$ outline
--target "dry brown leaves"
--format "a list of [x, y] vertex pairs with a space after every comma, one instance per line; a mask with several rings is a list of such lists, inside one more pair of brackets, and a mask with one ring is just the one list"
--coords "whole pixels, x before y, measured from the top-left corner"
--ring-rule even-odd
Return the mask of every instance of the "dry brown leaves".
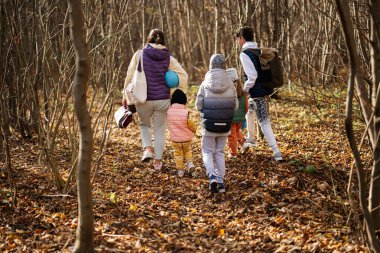
[[[273, 127], [286, 162], [276, 163], [271, 160], [271, 152], [263, 139], [259, 140], [259, 146], [244, 156], [232, 161], [227, 160], [227, 173], [225, 181], [228, 188], [226, 194], [209, 194], [207, 179], [204, 174], [200, 152], [200, 135], [194, 139], [193, 152], [199, 172], [197, 177], [177, 178], [169, 141], [164, 156], [164, 168], [159, 172], [153, 172], [151, 164], [140, 163], [141, 147], [138, 126], [133, 124], [128, 130], [114, 129], [108, 150], [101, 164], [93, 189], [95, 220], [95, 240], [97, 252], [365, 252], [353, 223], [345, 190], [349, 170], [350, 154], [339, 118], [331, 116], [335, 113], [327, 108], [323, 123], [312, 115], [302, 101], [296, 100], [289, 94], [281, 94], [287, 98], [271, 102]], [[13, 143], [13, 161], [18, 191], [19, 205], [16, 209], [10, 208], [5, 173], [1, 174], [2, 195], [0, 227], [0, 252], [41, 252], [70, 251], [75, 239], [77, 207], [75, 193], [70, 193], [72, 197], [53, 196], [59, 194], [51, 184], [48, 171], [43, 167], [38, 167], [37, 158], [26, 154]], [[60, 169], [64, 175], [70, 168], [69, 159], [62, 159]], [[28, 144], [32, 147], [37, 144], [32, 142]]]

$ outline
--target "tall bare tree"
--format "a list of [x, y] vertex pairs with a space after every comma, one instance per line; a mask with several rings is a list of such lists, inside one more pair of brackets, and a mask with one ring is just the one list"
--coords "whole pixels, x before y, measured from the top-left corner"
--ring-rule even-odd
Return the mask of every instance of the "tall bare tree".
[[369, 210], [373, 219], [375, 229], [380, 236], [380, 0], [370, 0], [371, 26], [370, 32], [371, 56], [372, 88], [372, 104], [374, 108], [373, 130], [374, 134], [373, 151], [373, 168], [371, 176], [369, 199]]
[[[377, 73], [373, 73], [373, 78], [370, 84], [372, 89], [376, 94], [372, 100], [372, 107], [370, 98], [371, 94], [369, 94], [362, 75], [362, 67], [359, 59], [349, 7], [346, 1], [340, 0], [336, 0], [337, 9], [340, 19], [349, 54], [350, 64], [350, 73], [346, 104], [346, 123], [345, 121], [347, 135], [354, 157], [358, 176], [360, 205], [364, 216], [365, 228], [368, 238], [367, 243], [373, 252], [380, 252], [380, 244], [375, 232], [380, 230], [379, 224], [380, 220], [379, 212], [380, 206], [379, 202], [380, 194], [379, 187], [380, 189], [380, 134], [379, 130], [380, 120], [380, 92], [376, 77]], [[373, 150], [373, 162], [372, 173], [370, 182], [369, 205], [366, 197], [367, 189], [365, 179], [364, 167], [356, 144], [352, 121], [352, 110], [354, 89], [357, 91], [361, 107], [368, 131]], [[378, 51], [380, 44], [379, 38], [375, 27], [376, 19], [380, 14], [380, 10], [374, 10], [372, 4], [371, 8], [372, 24], [371, 44], [373, 48], [371, 52]], [[371, 58], [371, 64], [377, 66], [380, 62], [378, 54], [372, 53]], [[372, 1], [373, 4], [379, 1]], [[377, 68], [372, 68], [374, 72]]]
[[70, 16], [70, 32], [76, 57], [76, 68], [73, 91], [74, 107], [75, 112], [79, 125], [80, 133], [80, 138], [79, 155], [77, 180], [79, 213], [78, 218], [77, 236], [75, 245], [74, 252], [93, 252], [94, 248], [93, 243], [93, 212], [92, 193], [90, 177], [93, 147], [93, 139], [91, 125], [91, 119], [87, 107], [87, 83], [89, 79], [90, 70], [88, 52], [85, 34], [84, 18], [81, 0], [68, 0]]

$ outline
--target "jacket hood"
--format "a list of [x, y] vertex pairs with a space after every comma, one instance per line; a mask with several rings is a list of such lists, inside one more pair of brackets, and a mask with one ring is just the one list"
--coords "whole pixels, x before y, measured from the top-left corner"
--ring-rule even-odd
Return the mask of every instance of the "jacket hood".
[[242, 47], [243, 50], [248, 49], [256, 49], [258, 48], [258, 44], [255, 42], [254, 42], [249, 41], [245, 43]]
[[167, 48], [163, 46], [155, 44], [148, 43], [143, 50], [144, 50], [144, 53], [150, 58], [154, 60], [163, 60], [168, 58], [169, 56], [170, 58], [170, 54]]
[[209, 69], [217, 69], [215, 68], [221, 69], [225, 69], [225, 57], [223, 55], [219, 54], [213, 54], [210, 59]]
[[211, 92], [216, 93], [223, 93], [233, 85], [231, 80], [226, 71], [227, 70], [221, 69], [212, 69], [206, 73], [204, 82], [205, 86], [205, 88], [209, 89]]

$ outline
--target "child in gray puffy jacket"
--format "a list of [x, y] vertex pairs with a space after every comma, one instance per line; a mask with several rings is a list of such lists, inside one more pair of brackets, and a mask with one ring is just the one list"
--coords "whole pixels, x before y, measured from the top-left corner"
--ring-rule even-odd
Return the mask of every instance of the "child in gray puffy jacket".
[[234, 85], [231, 79], [226, 72], [224, 55], [219, 54], [215, 54], [211, 56], [209, 70], [206, 74], [205, 78], [200, 87], [196, 99], [196, 109], [201, 112], [202, 136], [202, 156], [206, 172], [209, 178], [209, 187], [212, 192], [225, 192], [224, 178], [225, 172], [225, 149], [227, 138], [230, 133], [231, 126], [234, 113], [238, 106], [236, 90]]

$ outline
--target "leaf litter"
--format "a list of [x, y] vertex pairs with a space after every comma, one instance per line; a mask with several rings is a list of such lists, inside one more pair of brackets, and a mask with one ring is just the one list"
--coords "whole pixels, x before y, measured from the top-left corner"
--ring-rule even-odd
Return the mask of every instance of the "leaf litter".
[[[345, 191], [349, 172], [350, 152], [343, 132], [338, 127], [338, 118], [326, 117], [324, 122], [316, 121], [299, 98], [292, 101], [293, 94], [285, 93], [287, 99], [270, 102], [271, 110], [277, 109], [276, 116], [272, 115], [272, 124], [285, 159], [281, 164], [271, 161], [272, 154], [263, 138], [258, 140], [259, 146], [234, 160], [226, 160], [226, 194], [210, 194], [200, 154], [200, 128], [193, 142], [194, 163], [197, 167], [194, 174], [178, 178], [175, 170], [170, 142], [167, 141], [163, 159], [165, 167], [159, 172], [153, 171], [151, 164], [140, 163], [140, 157], [142, 152], [138, 124], [133, 124], [127, 129], [117, 129], [113, 131], [107, 150], [101, 162], [93, 187], [95, 238], [96, 252], [367, 252], [360, 239], [359, 233], [353, 220]], [[38, 157], [16, 153], [22, 151], [13, 143], [12, 161], [18, 192], [18, 206], [14, 210], [10, 205], [10, 195], [7, 191], [6, 174], [1, 175], [2, 196], [0, 220], [0, 252], [70, 252], [75, 241], [75, 231], [77, 224], [77, 204], [75, 188], [69, 193], [72, 197], [59, 197], [60, 193], [51, 182], [49, 171], [38, 165]], [[70, 159], [61, 159], [60, 170], [62, 174], [69, 174]], [[23, 144], [35, 151], [38, 144], [35, 139]], [[199, 126], [198, 114], [192, 109], [192, 116]], [[330, 125], [337, 125], [334, 130]]]

